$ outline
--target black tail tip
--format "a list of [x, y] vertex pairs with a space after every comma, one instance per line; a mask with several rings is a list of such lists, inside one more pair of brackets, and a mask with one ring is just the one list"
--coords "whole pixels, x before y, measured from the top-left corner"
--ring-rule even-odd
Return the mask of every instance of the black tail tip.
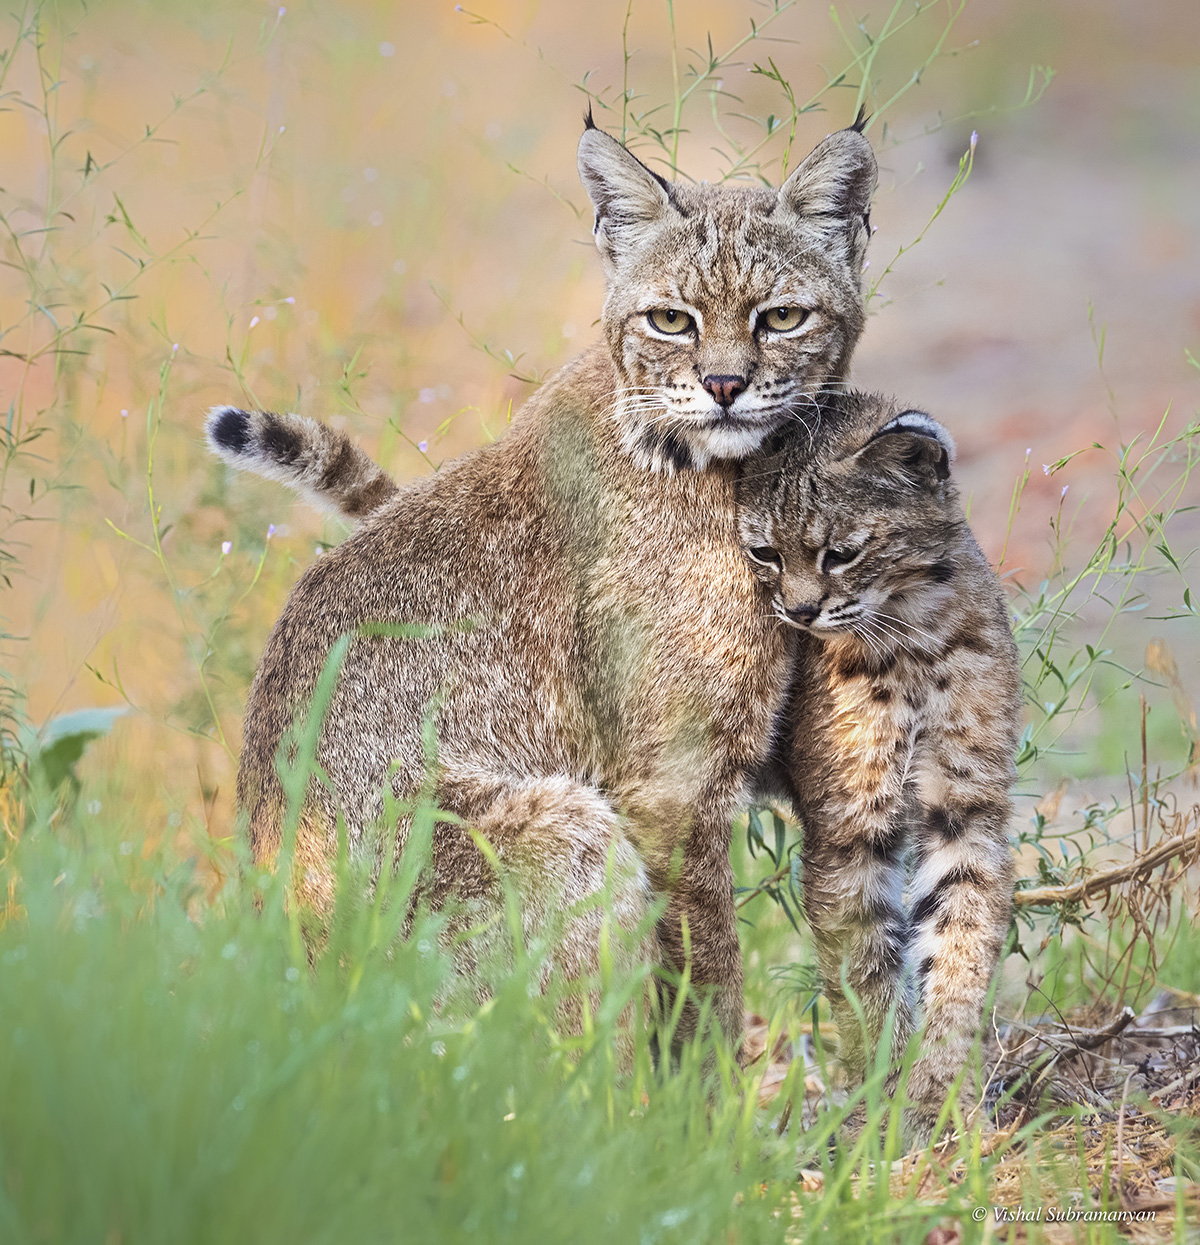
[[230, 407], [223, 407], [213, 412], [209, 421], [209, 436], [214, 445], [230, 453], [237, 455], [245, 452], [250, 440], [250, 415], [246, 411]]

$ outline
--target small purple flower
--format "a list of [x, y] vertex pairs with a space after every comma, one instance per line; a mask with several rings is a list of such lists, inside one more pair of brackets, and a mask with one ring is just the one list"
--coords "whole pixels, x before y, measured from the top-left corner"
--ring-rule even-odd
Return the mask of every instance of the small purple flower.
[[423, 440], [418, 443], [418, 448], [421, 453], [426, 453], [428, 449], [428, 442]]
[[1043, 464], [1043, 474], [1049, 476], [1051, 473], [1051, 466], [1048, 464]]
[[1069, 485], [1064, 485], [1060, 496], [1060, 500], [1065, 497], [1070, 486]]
[[259, 324], [260, 320], [259, 315], [254, 315], [251, 319], [249, 323], [249, 328], [252, 329]]
[[223, 556], [230, 554], [232, 547], [232, 542], [227, 540], [222, 543], [221, 550]]
[[120, 414], [122, 418], [128, 418], [129, 412], [127, 408], [121, 408]]
[[276, 530], [276, 525], [270, 524], [268, 528], [267, 535], [267, 539], [270, 539], [275, 534]]

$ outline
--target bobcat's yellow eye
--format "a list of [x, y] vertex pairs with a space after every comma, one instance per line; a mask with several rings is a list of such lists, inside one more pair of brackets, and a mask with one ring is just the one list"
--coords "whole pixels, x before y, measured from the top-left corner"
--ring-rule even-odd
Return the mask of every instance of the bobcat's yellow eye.
[[694, 327], [694, 322], [691, 316], [684, 311], [672, 308], [653, 309], [647, 313], [647, 318], [651, 326], [656, 330], [664, 334], [677, 335], [691, 331]]
[[771, 331], [784, 332], [798, 328], [806, 321], [810, 314], [810, 309], [794, 307], [776, 307], [768, 309], [760, 318], [760, 323]]

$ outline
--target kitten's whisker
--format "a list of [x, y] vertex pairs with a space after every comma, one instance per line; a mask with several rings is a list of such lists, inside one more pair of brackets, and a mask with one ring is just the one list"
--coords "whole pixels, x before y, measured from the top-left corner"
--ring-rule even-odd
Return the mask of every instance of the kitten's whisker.
[[880, 619], [908, 630], [915, 637], [920, 637], [929, 641], [932, 646], [937, 647], [941, 642], [941, 637], [910, 621], [876, 609], [876, 616]]
[[910, 640], [907, 635], [883, 622], [876, 612], [867, 617], [870, 623], [881, 637], [885, 637], [898, 646], [906, 643]]
[[872, 614], [863, 614], [862, 623], [879, 645], [882, 653], [894, 651], [903, 642], [903, 638], [894, 634], [883, 627], [879, 622], [878, 618]]
[[885, 659], [886, 655], [872, 635], [868, 626], [864, 626], [861, 630], [856, 626], [852, 625], [850, 631], [864, 643], [873, 656], [882, 664]]

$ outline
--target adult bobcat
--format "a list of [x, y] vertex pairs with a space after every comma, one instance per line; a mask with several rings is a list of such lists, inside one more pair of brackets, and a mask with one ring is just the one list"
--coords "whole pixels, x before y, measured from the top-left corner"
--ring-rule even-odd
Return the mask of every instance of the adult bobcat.
[[[781, 187], [669, 183], [650, 171], [589, 119], [579, 147], [579, 171], [595, 210], [595, 233], [607, 275], [603, 341], [551, 379], [527, 403], [505, 436], [401, 490], [300, 578], [267, 644], [247, 705], [239, 789], [256, 857], [268, 861], [278, 849], [284, 800], [275, 756], [339, 636], [355, 634], [321, 734], [317, 759], [330, 780], [309, 790], [298, 846], [312, 903], [326, 903], [337, 816], [344, 817], [352, 845], [365, 843], [381, 815], [384, 784], [409, 798], [424, 784], [428, 762], [421, 726], [429, 713], [437, 736], [435, 801], [482, 832], [518, 880], [530, 926], [542, 921], [558, 893], [579, 897], [602, 889], [609, 851], [617, 857], [624, 911], [646, 910], [648, 887], [670, 895], [656, 933], [659, 960], [713, 995], [715, 1015], [732, 1043], [742, 1025], [742, 974], [729, 855], [731, 823], [769, 746], [791, 663], [790, 637], [763, 609], [759, 585], [739, 546], [735, 508], [737, 462], [788, 421], [803, 420], [821, 387], [842, 380], [863, 325], [861, 279], [877, 165], [859, 127], [826, 138]], [[360, 459], [295, 422], [222, 407], [210, 416], [209, 440], [228, 461], [300, 477], [318, 494], [371, 486]], [[474, 898], [495, 884], [471, 839], [457, 826], [443, 825], [434, 842], [435, 891]], [[567, 929], [558, 963], [576, 975], [594, 969], [599, 915], [583, 915]], [[426, 624], [428, 639], [361, 634], [367, 624]], [[696, 1025], [689, 1009], [679, 1036]]]
[[902, 1054], [920, 1006], [925, 1039], [908, 1087], [929, 1126], [969, 1055], [1010, 921], [1014, 865], [1006, 833], [1021, 711], [1019, 667], [1003, 594], [964, 517], [951, 476], [953, 442], [931, 417], [870, 394], [843, 394], [826, 403], [816, 437], [784, 436], [775, 452], [748, 465], [739, 488], [741, 537], [770, 595], [773, 612], [799, 637], [798, 672], [782, 727], [778, 784], [802, 820], [805, 907], [839, 1034], [839, 1056], [859, 1080], [892, 1015], [894, 1057]]

